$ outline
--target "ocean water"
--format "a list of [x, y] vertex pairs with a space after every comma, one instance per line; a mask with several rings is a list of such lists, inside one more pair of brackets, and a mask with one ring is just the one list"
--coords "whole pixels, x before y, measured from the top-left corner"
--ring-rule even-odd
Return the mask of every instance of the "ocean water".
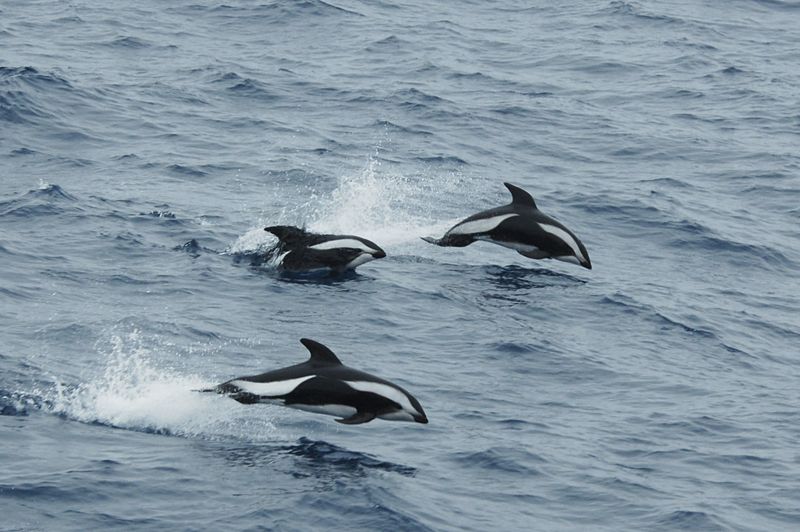
[[[800, 144], [800, 3], [788, 0], [539, 2], [306, 1], [71, 1], [0, 2], [0, 530], [800, 530]], [[303, 361], [302, 336], [325, 342], [349, 365], [397, 382], [421, 400], [431, 424], [375, 422], [347, 427], [326, 416], [196, 394], [191, 389]], [[460, 249], [431, 247], [418, 237], [437, 236], [465, 215], [508, 202], [503, 180], [526, 187], [541, 208], [573, 229], [587, 246], [595, 269], [524, 258], [510, 250], [483, 243]], [[380, 244], [389, 255], [341, 278], [283, 276], [273, 267], [246, 259], [272, 243], [262, 228], [276, 223], [362, 235]]]

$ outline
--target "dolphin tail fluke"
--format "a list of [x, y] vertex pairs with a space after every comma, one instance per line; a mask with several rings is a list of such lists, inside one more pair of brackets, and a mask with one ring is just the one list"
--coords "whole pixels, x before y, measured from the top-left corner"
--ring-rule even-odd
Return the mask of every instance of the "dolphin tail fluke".
[[441, 243], [441, 239], [437, 239], [433, 237], [419, 237], [423, 240], [429, 243], [436, 245], [442, 245]]

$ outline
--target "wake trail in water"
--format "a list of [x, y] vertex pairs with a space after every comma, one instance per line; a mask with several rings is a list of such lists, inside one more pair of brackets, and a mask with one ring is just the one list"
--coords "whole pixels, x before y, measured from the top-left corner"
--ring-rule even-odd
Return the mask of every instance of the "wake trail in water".
[[[296, 214], [291, 218], [302, 219], [307, 230], [319, 233], [358, 235], [374, 241], [386, 249], [406, 252], [412, 247], [419, 248], [421, 236], [441, 233], [452, 225], [453, 219], [442, 220], [436, 198], [454, 192], [459, 186], [460, 178], [453, 174], [408, 177], [401, 174], [384, 171], [379, 160], [370, 156], [366, 165], [358, 172], [341, 176], [332, 192], [326, 195], [312, 194], [310, 199], [287, 210], [288, 214]], [[264, 226], [286, 223], [286, 220], [262, 219], [257, 227], [250, 229], [230, 246], [228, 254], [267, 252], [276, 242], [276, 238], [262, 230]]]
[[151, 350], [143, 346], [141, 333], [135, 331], [124, 337], [112, 337], [112, 349], [106, 356], [106, 363], [101, 374], [77, 385], [66, 384], [57, 380], [54, 386], [40, 394], [44, 398], [42, 410], [86, 423], [98, 423], [125, 429], [215, 440], [240, 439], [250, 441], [273, 441], [280, 438], [269, 418], [268, 409], [246, 409], [237, 403], [212, 394], [203, 394], [193, 391], [214, 385], [197, 375], [183, 374], [173, 370], [161, 368], [153, 363]]

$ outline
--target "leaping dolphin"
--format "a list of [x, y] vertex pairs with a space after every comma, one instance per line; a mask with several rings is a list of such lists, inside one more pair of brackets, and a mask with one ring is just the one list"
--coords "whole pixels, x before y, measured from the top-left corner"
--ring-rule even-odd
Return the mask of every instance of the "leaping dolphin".
[[556, 220], [538, 210], [534, 200], [528, 192], [506, 181], [505, 185], [512, 195], [512, 200], [510, 204], [480, 212], [461, 221], [445, 233], [443, 238], [423, 237], [423, 240], [436, 245], [450, 247], [465, 247], [476, 241], [486, 241], [513, 249], [526, 257], [533, 259], [554, 259], [579, 265], [591, 270], [592, 265], [586, 248], [573, 232]]
[[253, 376], [239, 377], [202, 391], [224, 394], [243, 404], [274, 403], [297, 409], [340, 417], [335, 421], [346, 424], [362, 424], [377, 418], [389, 420], [428, 423], [426, 415], [418, 400], [399, 386], [370, 374], [344, 366], [335, 354], [326, 345], [303, 337], [300, 342], [310, 351], [310, 358], [303, 363]]

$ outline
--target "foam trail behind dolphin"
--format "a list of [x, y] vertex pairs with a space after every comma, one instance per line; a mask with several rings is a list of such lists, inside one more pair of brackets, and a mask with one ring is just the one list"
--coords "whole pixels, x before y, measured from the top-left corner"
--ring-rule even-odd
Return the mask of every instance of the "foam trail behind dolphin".
[[40, 392], [45, 402], [44, 410], [86, 423], [99, 423], [130, 430], [163, 433], [214, 440], [241, 439], [249, 441], [272, 441], [282, 437], [269, 420], [269, 411], [263, 410], [256, 415], [234, 402], [217, 400], [213, 397], [192, 392], [193, 389], [206, 387], [211, 383], [200, 376], [160, 367], [154, 361], [153, 352], [145, 346], [140, 333], [136, 331], [126, 335], [113, 337], [111, 351], [105, 354], [106, 363], [101, 374], [91, 377], [76, 385], [57, 380], [51, 388]]

